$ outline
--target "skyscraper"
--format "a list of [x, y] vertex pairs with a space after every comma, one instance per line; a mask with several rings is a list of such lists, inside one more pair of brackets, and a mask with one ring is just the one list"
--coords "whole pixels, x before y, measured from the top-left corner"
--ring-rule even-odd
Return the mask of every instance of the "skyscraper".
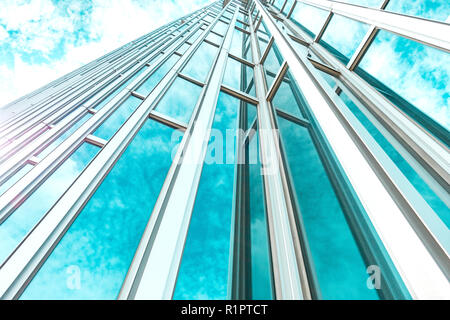
[[0, 116], [0, 297], [4, 299], [409, 299], [450, 298], [449, 177], [449, 36], [448, 12], [419, 11], [393, 0], [351, 1], [297, 0], [251, 1], [219, 1], [164, 26], [3, 107]]

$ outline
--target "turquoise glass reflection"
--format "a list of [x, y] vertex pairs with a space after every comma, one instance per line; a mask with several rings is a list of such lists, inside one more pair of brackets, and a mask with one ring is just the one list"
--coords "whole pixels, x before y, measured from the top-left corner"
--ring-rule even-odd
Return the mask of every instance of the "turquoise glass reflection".
[[[340, 0], [343, 2], [356, 5], [375, 8], [380, 8], [384, 1], [385, 0]], [[390, 1], [394, 1], [396, 0], [392, 0]]]
[[207, 35], [206, 40], [208, 40], [218, 45], [221, 45], [223, 40], [223, 37], [212, 32], [209, 32], [208, 37]]
[[12, 176], [10, 177], [0, 185], [0, 195], [1, 195], [13, 185], [21, 178], [33, 168], [33, 165], [29, 164], [25, 164]]
[[256, 95], [255, 90], [253, 76], [253, 68], [243, 64], [234, 59], [230, 57], [227, 60], [225, 72], [223, 80], [223, 84], [231, 87], [239, 91], [242, 91], [250, 94], [254, 96]]
[[320, 41], [320, 43], [332, 53], [337, 58], [346, 64], [348, 62], [368, 31], [369, 26], [363, 23], [335, 14], [331, 19]]
[[294, 2], [296, 1], [294, 0], [287, 0], [282, 12], [284, 15], [288, 15], [288, 14], [290, 11]]
[[285, 1], [286, 0], [275, 0], [273, 6], [279, 10], [281, 10], [282, 7]]
[[202, 82], [206, 81], [206, 77], [211, 67], [217, 52], [218, 48], [205, 42], [203, 42], [197, 49], [185, 67], [183, 68], [182, 73], [193, 78]]
[[100, 148], [87, 143], [84, 143], [66, 160], [61, 164], [57, 170], [50, 175], [37, 190], [32, 193], [0, 226], [0, 264], [4, 261], [26, 235], [40, 220], [45, 214], [56, 202], [65, 191], [73, 182], [96, 154]]
[[248, 179], [248, 188], [246, 194], [249, 203], [248, 214], [250, 217], [249, 225], [251, 274], [251, 298], [255, 300], [264, 299], [273, 299], [271, 256], [268, 232], [267, 218], [265, 210], [263, 178], [259, 153], [259, 146], [258, 135], [256, 132], [247, 145], [247, 149]]
[[100, 126], [94, 131], [94, 135], [103, 139], [108, 140], [113, 136], [122, 125], [136, 109], [142, 101], [142, 100], [133, 96], [129, 96]]
[[271, 47], [263, 64], [265, 72], [266, 78], [267, 86], [268, 90], [271, 86], [275, 77], [279, 70], [283, 61], [283, 59], [274, 42]]
[[144, 96], [146, 96], [151, 93], [151, 92], [161, 80], [168, 72], [179, 59], [179, 56], [178, 56], [174, 54], [163, 63], [156, 71], [151, 74], [149, 78], [142, 83], [136, 91], [140, 94]]
[[448, 144], [449, 139], [450, 119], [450, 54], [405, 38], [380, 30], [373, 42], [355, 71], [369, 82], [387, 98], [405, 112], [425, 127], [429, 131]]
[[450, 2], [447, 0], [411, 0], [407, 1], [401, 0], [389, 0], [385, 10], [408, 15], [421, 17], [423, 18], [441, 21], [449, 21], [450, 13]]
[[[172, 137], [175, 130], [153, 120], [148, 120], [141, 129], [76, 219], [24, 292], [20, 299], [116, 299], [137, 247], [172, 161], [171, 154], [178, 141]], [[72, 278], [74, 274], [79, 275], [79, 283], [73, 282]]]
[[312, 6], [297, 2], [295, 7], [291, 15], [290, 19], [296, 24], [304, 31], [314, 38], [320, 31], [329, 13], [326, 11]]
[[185, 123], [189, 123], [193, 111], [202, 89], [203, 88], [179, 77], [178, 76], [156, 107], [157, 111]]
[[322, 299], [379, 299], [376, 290], [372, 290], [367, 287], [368, 272], [366, 274], [366, 266], [355, 239], [347, 222], [345, 216], [311, 137], [308, 129], [278, 116], [278, 125], [299, 208], [299, 214], [305, 229], [314, 268], [321, 294]]
[[291, 87], [292, 83], [286, 76], [281, 83], [271, 103], [278, 109], [298, 118], [304, 118], [301, 112], [299, 105], [300, 105], [296, 97], [293, 93], [293, 89]]
[[220, 92], [210, 138], [195, 202], [174, 294], [174, 299], [227, 299], [227, 293], [230, 245], [230, 236], [232, 220], [232, 213], [234, 209], [235, 151], [234, 140], [225, 143], [227, 131], [235, 134], [237, 127], [237, 119], [240, 102], [235, 98]]

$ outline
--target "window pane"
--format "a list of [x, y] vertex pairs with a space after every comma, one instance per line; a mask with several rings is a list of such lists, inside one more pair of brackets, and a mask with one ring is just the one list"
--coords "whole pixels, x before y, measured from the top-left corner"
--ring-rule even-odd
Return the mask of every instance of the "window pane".
[[265, 70], [266, 78], [268, 89], [270, 88], [272, 84], [274, 79], [280, 68], [283, 61], [282, 57], [275, 44], [276, 43], [273, 43], [263, 64]]
[[308, 5], [299, 2], [298, 1], [290, 18], [291, 20], [312, 37], [319, 33], [328, 15], [327, 11]]
[[234, 55], [242, 58], [243, 54], [243, 49], [242, 51], [243, 45], [243, 33], [237, 29], [235, 28], [234, 28], [231, 45], [230, 48], [229, 52]]
[[270, 245], [269, 241], [267, 219], [264, 202], [264, 195], [263, 178], [261, 164], [259, 156], [259, 144], [257, 132], [247, 145], [247, 149], [248, 177], [248, 190], [245, 195], [248, 197], [250, 222], [249, 230], [250, 242], [251, 247], [250, 252], [251, 269], [252, 299], [273, 299], [272, 276], [271, 264]]
[[30, 164], [25, 164], [12, 176], [7, 180], [0, 184], [0, 195], [1, 195], [12, 186], [34, 167]]
[[[150, 77], [141, 84], [136, 91], [137, 92], [142, 95], [145, 96], [149, 95], [151, 92], [162, 79], [179, 59], [179, 56], [178, 56], [174, 54], [167, 60], [155, 71], [150, 75]], [[188, 46], [190, 45], [185, 44]]]
[[193, 111], [196, 104], [202, 88], [188, 81], [178, 77], [171, 86], [156, 107], [157, 111], [183, 122], [188, 123], [191, 117]]
[[285, 1], [286, 0], [275, 0], [273, 6], [279, 10], [281, 10], [282, 7]]
[[129, 96], [92, 134], [103, 139], [108, 140], [113, 136], [122, 125], [142, 102], [142, 100], [133, 96]]
[[448, 144], [449, 139], [450, 117], [450, 55], [434, 48], [416, 42], [384, 31], [380, 31], [365, 55], [356, 71], [360, 75], [370, 83], [393, 103], [421, 124], [427, 129]]
[[[171, 138], [174, 130], [153, 120], [148, 120], [141, 129], [84, 208], [22, 295], [20, 299], [116, 299], [118, 294], [161, 188], [172, 161], [171, 154], [177, 142]], [[74, 268], [78, 269], [81, 277], [79, 288], [69, 288], [67, 284], [70, 273]]]
[[56, 202], [65, 191], [69, 187], [99, 150], [99, 148], [88, 143], [84, 143], [66, 160], [60, 166], [60, 167], [47, 178], [40, 187], [29, 196], [0, 226], [0, 264], [3, 262], [26, 235], [39, 221], [45, 214]]
[[227, 24], [219, 20], [213, 28], [212, 30], [223, 36], [224, 36], [228, 28], [229, 24]]
[[214, 60], [217, 52], [218, 48], [214, 46], [207, 43], [203, 42], [198, 48], [187, 64], [184, 68], [182, 72], [187, 75], [202, 82], [205, 82], [209, 71]]
[[369, 26], [360, 22], [341, 16], [334, 14], [322, 37], [320, 43], [345, 64], [349, 61], [351, 57], [363, 39], [369, 28]]
[[285, 79], [281, 83], [272, 101], [272, 103], [276, 108], [281, 110], [298, 118], [303, 118], [300, 108], [300, 104], [298, 101], [299, 98], [298, 95], [294, 95], [292, 84], [292, 82], [289, 78], [285, 77]]
[[305, 229], [314, 266], [321, 293], [323, 299], [379, 299], [376, 290], [370, 290], [366, 284], [367, 279], [366, 266], [339, 202], [311, 137], [308, 129], [278, 116], [278, 124], [299, 207], [299, 214]]
[[386, 10], [413, 16], [416, 16], [428, 19], [443, 21], [449, 22], [450, 10], [450, 2], [447, 0], [411, 0], [407, 1], [397, 0], [390, 0], [386, 6]]
[[261, 23], [256, 33], [257, 34], [260, 50], [261, 57], [263, 55], [268, 45], [269, 41], [271, 37], [270, 33], [267, 29], [263, 21]]
[[223, 84], [231, 87], [237, 90], [245, 92], [255, 96], [255, 89], [253, 83], [253, 69], [250, 67], [239, 62], [234, 59], [229, 57], [227, 61], [223, 82]]
[[240, 104], [240, 100], [220, 92], [206, 156], [205, 160], [187, 237], [174, 295], [174, 299], [227, 299], [228, 274], [230, 247], [230, 236], [234, 203], [235, 142], [231, 141], [225, 145], [227, 130], [236, 131], [237, 127], [237, 117]]

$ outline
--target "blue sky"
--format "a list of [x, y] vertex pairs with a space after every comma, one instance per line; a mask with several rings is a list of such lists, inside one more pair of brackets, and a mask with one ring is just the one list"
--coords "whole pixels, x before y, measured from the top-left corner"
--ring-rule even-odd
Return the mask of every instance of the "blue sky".
[[213, 2], [212, 0], [164, 0], [19, 0], [0, 0], [0, 107], [95, 59], [104, 54], [164, 24]]

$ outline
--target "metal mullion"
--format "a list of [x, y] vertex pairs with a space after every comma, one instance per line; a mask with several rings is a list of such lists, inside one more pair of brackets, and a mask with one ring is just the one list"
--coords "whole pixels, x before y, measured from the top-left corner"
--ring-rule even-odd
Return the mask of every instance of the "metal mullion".
[[303, 119], [286, 112], [279, 109], [275, 106], [276, 110], [275, 109], [276, 114], [290, 121], [300, 125], [308, 128], [310, 124], [307, 120]]
[[189, 76], [184, 74], [180, 71], [178, 74], [178, 76], [184, 79], [201, 87], [203, 87], [205, 85], [204, 83], [193, 78]]
[[331, 20], [334, 14], [332, 11], [329, 11], [328, 15], [323, 24], [320, 30], [315, 37], [313, 41], [315, 42], [319, 42], [323, 35]]
[[[168, 299], [172, 297], [185, 239], [188, 230], [189, 218], [191, 214], [195, 198], [195, 191], [198, 186], [203, 160], [206, 152], [208, 131], [212, 125], [221, 79], [223, 75], [227, 51], [230, 44], [233, 29], [230, 24], [224, 41], [207, 78], [208, 79], [188, 128], [188, 133], [184, 136], [154, 209], [135, 255], [134, 259], [122, 288], [119, 299], [141, 299], [149, 298]], [[205, 32], [204, 37], [217, 21], [217, 17]], [[191, 192], [186, 193], [186, 184], [189, 184]], [[159, 269], [156, 273], [151, 271], [152, 267]], [[169, 249], [171, 253], [170, 258], [166, 255]], [[178, 217], [174, 226], [174, 215]], [[232, 22], [236, 20], [236, 10]], [[145, 284], [152, 283], [151, 287]], [[156, 259], [158, 263], [152, 263]], [[160, 256], [163, 252], [164, 258]]]
[[244, 92], [239, 90], [239, 91], [229, 86], [222, 84], [221, 86], [221, 90], [231, 95], [244, 101], [252, 104], [257, 105], [259, 102], [256, 98]]
[[[447, 162], [443, 156], [447, 152], [440, 142], [427, 131], [424, 130], [416, 121], [405, 114], [389, 101], [379, 92], [353, 72], [349, 70], [337, 59], [318, 43], [312, 43], [309, 48], [317, 55], [340, 73], [340, 80], [350, 87], [353, 92], [360, 98], [379, 119], [403, 144], [408, 149], [412, 152], [417, 159], [444, 188], [447, 188], [448, 183], [443, 177], [447, 176]], [[304, 32], [289, 20], [285, 20], [286, 26], [307, 39], [311, 38]]]
[[[411, 221], [404, 215], [405, 203], [399, 203], [395, 199], [397, 194], [391, 194], [394, 190], [385, 187], [386, 177], [379, 176], [380, 172], [378, 167], [371, 167], [375, 164], [365, 158], [366, 154], [353, 139], [358, 139], [350, 133], [335, 113], [336, 107], [334, 100], [327, 99], [322, 95], [323, 88], [315, 81], [303, 62], [299, 61], [293, 49], [286, 38], [277, 28], [275, 23], [258, 2], [267, 24], [291, 68], [293, 77], [301, 84], [301, 89], [305, 99], [327, 139], [345, 173], [351, 182], [353, 187], [393, 261], [413, 298], [431, 298], [444, 297], [450, 295], [450, 288], [446, 277], [435, 258], [440, 259], [428, 251], [428, 247], [422, 241], [421, 231], [411, 226]], [[425, 271], [428, 276], [426, 280], [422, 277]], [[407, 248], [415, 247], [413, 253]], [[384, 214], [389, 211], [389, 217]]]
[[177, 129], [183, 132], [187, 130], [188, 126], [188, 124], [177, 120], [177, 119], [171, 117], [159, 112], [154, 109], [152, 109], [149, 115], [149, 119], [150, 118], [170, 127]]
[[233, 58], [234, 60], [238, 61], [243, 64], [249, 67], [253, 68], [255, 66], [254, 63], [242, 58], [231, 53], [229, 53], [229, 57]]
[[[9, 258], [0, 270], [0, 297], [4, 298], [8, 296], [15, 298], [20, 294], [42, 261], [53, 248], [61, 236], [75, 218], [84, 202], [78, 200], [82, 196], [86, 199], [93, 193], [98, 185], [121, 154], [147, 118], [150, 111], [155, 105], [158, 97], [176, 77], [176, 71], [184, 62], [181, 58], [145, 100], [97, 155], [73, 184], [44, 217]], [[39, 164], [39, 170], [43, 170], [55, 162], [54, 158], [60, 156], [76, 141], [83, 140], [89, 132], [98, 126], [106, 116], [109, 111], [128, 96], [128, 92], [124, 90], [111, 100]], [[26, 176], [30, 180], [32, 171], [36, 179], [39, 175], [38, 170], [32, 170]], [[166, 57], [158, 58], [154, 65], [159, 65]], [[202, 40], [201, 36], [195, 43], [198, 48]], [[191, 47], [186, 54], [192, 54], [195, 47]], [[24, 177], [13, 186], [17, 189], [17, 184], [25, 180]]]
[[[310, 298], [309, 288], [307, 282], [306, 270], [303, 264], [300, 245], [297, 234], [293, 232], [294, 214], [289, 195], [286, 191], [283, 163], [281, 163], [278, 136], [275, 136], [276, 130], [272, 113], [269, 104], [265, 98], [266, 94], [264, 71], [262, 63], [265, 59], [260, 59], [259, 52], [258, 38], [251, 22], [251, 45], [255, 61], [262, 61], [254, 67], [254, 76], [256, 92], [259, 103], [257, 110], [260, 151], [263, 174], [267, 215], [273, 272], [275, 299], [306, 299]], [[255, 1], [262, 19], [263, 15], [262, 10]], [[273, 42], [273, 38], [268, 42]]]
[[337, 78], [339, 78], [340, 74], [340, 72], [333, 68], [320, 62], [308, 57], [307, 59], [309, 60], [314, 67], [320, 70]]
[[450, 32], [450, 26], [442, 22], [391, 12], [383, 10], [368, 8], [350, 4], [325, 0], [296, 0], [314, 6], [331, 10], [335, 13], [376, 27], [422, 43], [445, 51], [450, 52], [450, 41], [447, 36]]
[[[266, 58], [267, 58], [268, 54], [270, 51], [274, 40], [273, 36], [271, 36], [265, 49], [265, 51], [260, 53], [261, 55], [261, 59], [259, 62], [259, 64], [263, 65]], [[260, 50], [259, 42], [259, 38], [257, 35], [255, 31], [256, 38], [257, 36], [258, 46], [258, 53]]]
[[287, 62], [285, 61], [284, 60], [270, 88], [268, 88], [266, 98], [267, 101], [271, 101], [276, 93], [283, 80], [288, 68]]
[[105, 146], [107, 142], [107, 140], [105, 140], [92, 134], [90, 134], [86, 136], [85, 141], [91, 144], [101, 148]]
[[286, 19], [290, 19], [291, 16], [296, 6], [297, 2], [298, 1], [294, 1], [291, 8], [286, 17]]

